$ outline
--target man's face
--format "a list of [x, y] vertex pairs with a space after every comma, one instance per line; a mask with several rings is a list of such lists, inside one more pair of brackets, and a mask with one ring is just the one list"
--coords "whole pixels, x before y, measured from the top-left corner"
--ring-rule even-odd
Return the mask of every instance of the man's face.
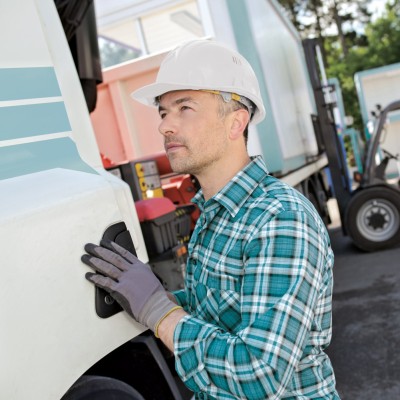
[[159, 126], [159, 131], [164, 137], [164, 146], [173, 171], [180, 173], [187, 173], [198, 176], [208, 171], [212, 171], [211, 167], [217, 169], [227, 159], [228, 137], [227, 121], [221, 117], [219, 110], [219, 104], [217, 96], [204, 92], [187, 90], [189, 91], [177, 91], [166, 93], [161, 97], [159, 105], [159, 113], [162, 120]]

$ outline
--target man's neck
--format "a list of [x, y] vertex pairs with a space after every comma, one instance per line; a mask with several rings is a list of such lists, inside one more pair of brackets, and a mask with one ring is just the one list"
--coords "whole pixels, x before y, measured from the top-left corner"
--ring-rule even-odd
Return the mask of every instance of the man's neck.
[[224, 165], [225, 166], [215, 165], [206, 171], [204, 171], [196, 177], [198, 180], [202, 189], [204, 197], [206, 201], [212, 197], [218, 192], [241, 170], [250, 162], [250, 158], [247, 154], [239, 159], [233, 160], [232, 159], [232, 163]]

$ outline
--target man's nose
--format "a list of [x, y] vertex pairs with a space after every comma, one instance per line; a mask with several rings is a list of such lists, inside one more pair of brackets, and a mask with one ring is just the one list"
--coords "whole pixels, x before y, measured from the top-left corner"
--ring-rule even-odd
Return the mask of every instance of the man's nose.
[[164, 116], [164, 117], [159, 125], [159, 132], [164, 136], [169, 136], [175, 134], [177, 131], [177, 127], [176, 123], [172, 117], [173, 116], [168, 115]]

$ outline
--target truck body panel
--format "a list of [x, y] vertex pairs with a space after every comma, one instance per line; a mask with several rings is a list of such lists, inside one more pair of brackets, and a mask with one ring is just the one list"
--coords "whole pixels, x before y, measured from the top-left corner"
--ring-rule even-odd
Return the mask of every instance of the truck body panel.
[[[101, 237], [101, 230], [122, 219], [123, 214], [116, 205], [115, 196], [120, 197], [120, 204], [124, 201], [124, 193], [118, 193], [121, 184], [117, 179], [63, 169], [51, 169], [0, 182], [1, 193], [19, 193], [19, 200], [3, 198], [0, 222], [0, 236], [2, 240], [1, 265], [6, 268], [5, 286], [1, 293], [2, 315], [2, 325], [7, 328], [2, 330], [1, 393], [4, 398], [23, 399], [30, 398], [53, 399], [60, 398], [76, 379], [98, 360], [142, 331], [143, 327], [137, 324], [125, 313], [120, 313], [109, 319], [100, 319], [94, 311], [94, 289], [83, 277], [87, 269], [80, 262], [84, 242], [98, 242]], [[49, 378], [52, 384], [47, 387]]]
[[[246, 56], [255, 67], [256, 72], [261, 83], [264, 101], [269, 110], [264, 125], [256, 126], [260, 148], [251, 151], [263, 154], [270, 171], [284, 175], [306, 164], [310, 157], [317, 155], [318, 151], [311, 116], [316, 113], [307, 73], [300, 36], [278, 9], [279, 5], [275, 1], [265, 2], [252, 2], [248, 0], [242, 4], [246, 7], [246, 13], [231, 2], [227, 2], [239, 51]], [[276, 137], [278, 144], [278, 152], [270, 145], [272, 137]], [[243, 26], [248, 23], [248, 38], [243, 33]], [[243, 14], [247, 14], [247, 18], [243, 18]]]
[[104, 320], [95, 313], [95, 289], [83, 277], [88, 268], [80, 262], [84, 244], [90, 242], [98, 243], [104, 231], [110, 226], [121, 221], [125, 222], [136, 246], [139, 257], [146, 261], [147, 255], [129, 186], [103, 170], [83, 95], [65, 37], [53, 2], [49, 0], [26, 1], [19, 0], [3, 4], [0, 16], [0, 28], [4, 39], [0, 44], [0, 80], [5, 84], [0, 96], [1, 133], [0, 148], [0, 205], [0, 238], [2, 245], [0, 263], [2, 267], [3, 289], [0, 296], [1, 306], [1, 325], [0, 398], [27, 399], [59, 399], [78, 377], [105, 355], [143, 331], [143, 327], [135, 322], [123, 312]]
[[110, 68], [103, 71], [103, 83], [98, 86], [98, 100], [96, 108], [91, 114], [91, 118], [100, 152], [109, 159], [118, 164], [131, 160], [156, 153], [164, 150], [162, 137], [158, 131], [159, 116], [157, 110], [134, 101], [130, 97], [131, 92], [146, 84], [154, 82], [160, 63], [166, 53], [162, 53], [144, 58], [138, 59], [131, 63], [127, 63], [114, 68]]

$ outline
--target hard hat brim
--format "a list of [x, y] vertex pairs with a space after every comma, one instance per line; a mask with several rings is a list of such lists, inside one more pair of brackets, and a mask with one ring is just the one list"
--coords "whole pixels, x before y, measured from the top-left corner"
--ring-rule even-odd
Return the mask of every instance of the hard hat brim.
[[[131, 97], [142, 104], [150, 106], [156, 106], [156, 99], [166, 93], [181, 90], [214, 90], [216, 87], [201, 87], [196, 85], [192, 85], [173, 83], [160, 83], [156, 82], [138, 89], [131, 93]], [[262, 121], [265, 116], [265, 110], [263, 105], [251, 92], [245, 93], [242, 90], [241, 94], [251, 100], [256, 106], [256, 111], [251, 121], [252, 124], [256, 124]], [[235, 87], [224, 87], [223, 90], [227, 92], [235, 93]]]

